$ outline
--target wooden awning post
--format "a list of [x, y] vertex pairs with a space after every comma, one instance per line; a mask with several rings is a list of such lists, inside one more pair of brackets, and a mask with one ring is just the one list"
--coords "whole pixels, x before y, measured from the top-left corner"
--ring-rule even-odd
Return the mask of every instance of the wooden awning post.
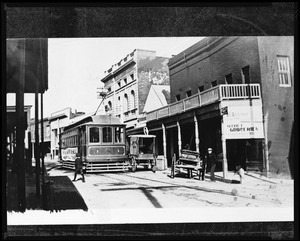
[[199, 134], [198, 121], [196, 116], [194, 116], [195, 130], [195, 139], [196, 151], [200, 153], [199, 143], [200, 144], [199, 138]]
[[178, 135], [178, 142], [179, 156], [181, 156], [182, 143], [181, 136], [181, 129], [180, 124], [177, 120]]
[[163, 145], [164, 161], [164, 168], [167, 169], [167, 148], [166, 135], [166, 131], [165, 126], [166, 125], [162, 124], [163, 136]]
[[223, 161], [223, 178], [226, 178], [227, 177], [228, 167], [227, 159], [226, 148], [226, 137], [224, 133], [224, 122], [222, 117], [221, 124], [221, 133], [222, 131], [221, 135], [222, 145]]

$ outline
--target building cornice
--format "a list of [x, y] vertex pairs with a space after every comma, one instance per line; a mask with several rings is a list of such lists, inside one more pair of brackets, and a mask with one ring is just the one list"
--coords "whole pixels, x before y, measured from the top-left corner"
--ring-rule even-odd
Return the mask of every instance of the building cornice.
[[210, 37], [202, 40], [197, 43], [184, 51], [175, 56], [176, 57], [171, 58], [168, 64], [170, 70], [171, 70], [194, 58], [200, 55], [208, 52], [215, 48], [223, 42], [230, 39], [233, 41], [239, 37]]
[[115, 77], [118, 73], [124, 70], [124, 69], [129, 67], [129, 65], [130, 67], [132, 63], [133, 64], [137, 63], [133, 60], [135, 59], [132, 59], [130, 60], [126, 63], [121, 66], [115, 70], [111, 72], [102, 79], [101, 78], [101, 82], [105, 83], [106, 82], [110, 80], [110, 79]]

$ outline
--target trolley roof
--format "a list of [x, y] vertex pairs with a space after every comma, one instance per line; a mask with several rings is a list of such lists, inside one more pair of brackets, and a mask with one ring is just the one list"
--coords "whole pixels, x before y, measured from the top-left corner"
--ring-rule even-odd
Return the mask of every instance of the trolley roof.
[[77, 126], [90, 124], [93, 125], [124, 125], [125, 127], [125, 124], [121, 123], [119, 119], [110, 115], [90, 115], [92, 116], [88, 116], [82, 119], [82, 118], [72, 123], [66, 127], [65, 126], [65, 130], [68, 130]]
[[149, 138], [154, 138], [157, 136], [155, 135], [149, 135], [137, 134], [135, 135], [129, 135], [129, 137], [136, 137]]

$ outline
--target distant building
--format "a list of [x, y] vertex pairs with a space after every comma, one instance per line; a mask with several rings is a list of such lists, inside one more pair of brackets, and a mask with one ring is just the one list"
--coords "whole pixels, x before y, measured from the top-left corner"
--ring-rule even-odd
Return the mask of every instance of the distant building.
[[112, 66], [109, 70], [105, 71], [106, 76], [101, 79], [108, 94], [104, 102], [104, 106], [106, 114], [111, 114], [120, 118], [127, 126], [128, 132], [139, 124], [140, 119], [145, 119], [145, 116], [143, 112], [151, 85], [169, 85], [169, 72], [167, 64], [168, 64], [169, 58], [161, 57], [157, 57], [155, 51], [136, 49], [135, 50], [117, 63]]
[[68, 108], [52, 113], [50, 117], [49, 118], [51, 133], [51, 154], [52, 158], [57, 157], [55, 158], [59, 157], [59, 134], [63, 132], [64, 128], [65, 127], [69, 125], [71, 123], [72, 119], [85, 114], [84, 112], [77, 112], [76, 109], [74, 114], [69, 106]]
[[[48, 117], [43, 119], [43, 133], [44, 131], [43, 138], [44, 136], [43, 145], [43, 151], [45, 155], [50, 155], [51, 151], [51, 130], [49, 118]], [[31, 139], [32, 145], [32, 152], [34, 158], [34, 150], [36, 141], [35, 140], [35, 120], [36, 119], [32, 118], [30, 124]], [[39, 120], [38, 123], [39, 127], [38, 125], [39, 131], [38, 130], [39, 139], [39, 145], [41, 142], [41, 120]]]

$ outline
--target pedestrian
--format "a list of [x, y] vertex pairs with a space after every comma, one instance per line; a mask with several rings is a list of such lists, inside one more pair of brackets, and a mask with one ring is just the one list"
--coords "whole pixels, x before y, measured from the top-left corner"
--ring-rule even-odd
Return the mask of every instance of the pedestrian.
[[241, 184], [244, 178], [244, 169], [239, 165], [237, 166], [236, 167], [236, 172], [239, 176], [240, 178], [240, 182]]
[[215, 182], [215, 177], [214, 173], [217, 162], [217, 158], [215, 154], [212, 152], [212, 148], [208, 148], [208, 154], [206, 160], [207, 158], [207, 163], [209, 163], [211, 167], [210, 172], [210, 180], [213, 182]]
[[202, 165], [202, 174], [201, 172], [202, 176], [202, 180], [206, 179], [205, 178], [206, 171], [207, 165], [207, 158], [206, 156], [203, 160]]
[[76, 181], [76, 178], [77, 174], [81, 174], [82, 176], [82, 181], [85, 182], [85, 179], [83, 171], [83, 167], [84, 163], [83, 164], [82, 158], [80, 154], [81, 153], [77, 153], [76, 155], [75, 162], [75, 166], [74, 179], [71, 181]]

